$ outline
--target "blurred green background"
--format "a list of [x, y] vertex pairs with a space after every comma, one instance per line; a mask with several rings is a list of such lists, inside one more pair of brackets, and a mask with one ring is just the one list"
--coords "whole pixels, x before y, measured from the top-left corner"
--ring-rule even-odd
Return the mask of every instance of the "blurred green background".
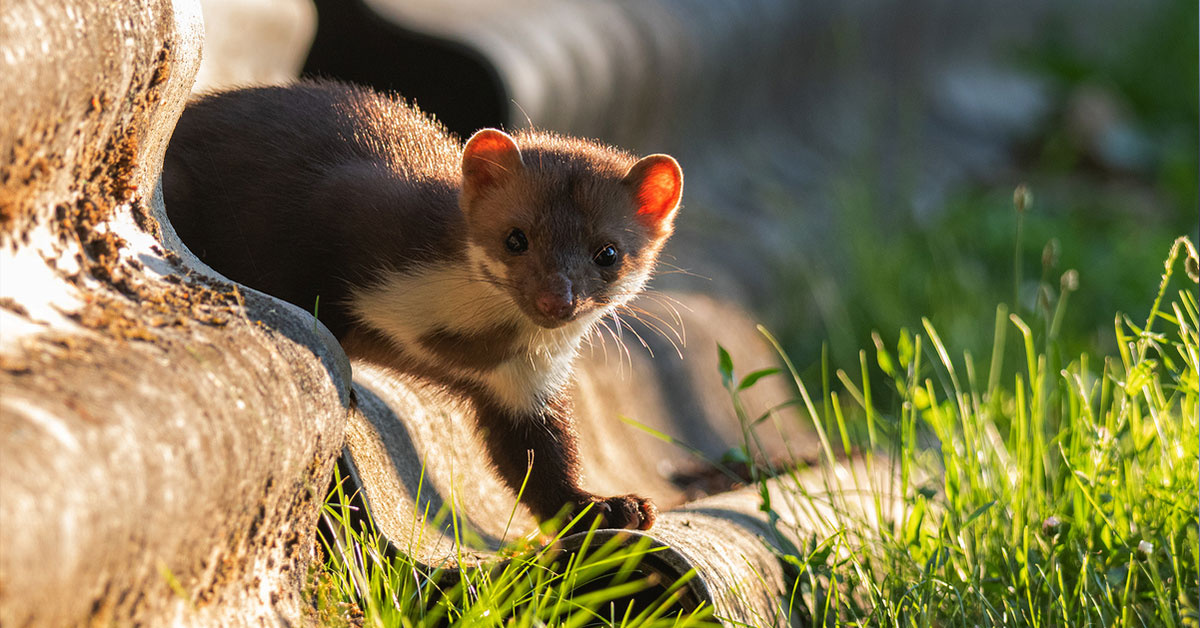
[[[945, 195], [943, 205], [921, 217], [888, 211], [874, 188], [861, 184], [866, 177], [849, 176], [838, 182], [833, 234], [846, 249], [831, 262], [816, 256], [795, 264], [793, 273], [781, 272], [780, 303], [768, 314], [798, 362], [816, 369], [822, 343], [827, 343], [836, 365], [855, 368], [858, 349], [872, 347], [871, 333], [877, 330], [887, 346], [893, 346], [901, 328], [920, 329], [922, 316], [930, 318], [948, 345], [986, 360], [992, 346], [994, 308], [1002, 302], [1029, 319], [1057, 303], [1064, 272], [1078, 271], [1078, 289], [1069, 298], [1062, 338], [1067, 356], [1086, 351], [1112, 355], [1114, 314], [1123, 311], [1137, 320], [1150, 308], [1171, 242], [1182, 234], [1197, 239], [1198, 108], [1197, 3], [1187, 0], [1138, 5], [1148, 12], [1144, 26], [1127, 33], [1123, 41], [1095, 41], [1091, 47], [1066, 44], [1062, 36], [1069, 16], [1059, 15], [1043, 24], [1026, 45], [1001, 53], [1005, 62], [1045, 82], [1051, 107], [1032, 135], [1017, 145], [1015, 168], [998, 176], [959, 184]], [[1032, 196], [1019, 236], [1013, 190], [1025, 183]], [[789, 313], [815, 310], [820, 326]], [[1018, 257], [1022, 276], [1015, 285]]]

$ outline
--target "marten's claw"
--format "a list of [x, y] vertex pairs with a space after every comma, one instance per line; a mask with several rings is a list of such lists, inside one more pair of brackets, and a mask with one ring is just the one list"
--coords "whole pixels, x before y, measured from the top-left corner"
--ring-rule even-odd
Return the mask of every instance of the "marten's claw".
[[586, 508], [588, 513], [580, 519], [577, 526], [585, 529], [599, 517], [598, 529], [625, 529], [648, 530], [653, 526], [657, 515], [657, 509], [652, 500], [635, 495], [614, 496], [609, 498], [585, 494], [574, 501], [573, 505], [564, 511], [560, 511], [559, 515], [565, 517], [564, 521], [570, 521]]
[[651, 500], [635, 495], [625, 495], [605, 499], [597, 503], [598, 510], [602, 512], [604, 518], [601, 524], [601, 528], [614, 528], [648, 530], [653, 526], [658, 510]]

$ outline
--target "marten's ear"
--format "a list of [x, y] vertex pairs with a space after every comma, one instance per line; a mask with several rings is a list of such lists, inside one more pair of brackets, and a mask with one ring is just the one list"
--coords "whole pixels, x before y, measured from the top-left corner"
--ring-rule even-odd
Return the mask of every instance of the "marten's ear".
[[475, 133], [467, 143], [464, 149], [462, 160], [463, 192], [467, 199], [475, 198], [488, 189], [502, 182], [521, 171], [524, 167], [519, 150], [513, 138], [501, 131], [494, 129], [484, 129]]
[[632, 166], [623, 180], [632, 190], [637, 208], [637, 219], [649, 227], [664, 229], [669, 227], [678, 206], [682, 191], [683, 178], [680, 166], [672, 157], [662, 154], [655, 154], [643, 158]]

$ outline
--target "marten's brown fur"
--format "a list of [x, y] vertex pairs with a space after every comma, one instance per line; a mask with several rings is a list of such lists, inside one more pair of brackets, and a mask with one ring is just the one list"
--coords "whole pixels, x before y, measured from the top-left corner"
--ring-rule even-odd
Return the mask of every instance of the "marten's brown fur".
[[682, 187], [680, 167], [669, 156], [654, 155], [641, 159], [593, 142], [533, 131], [509, 135], [491, 128], [477, 132], [464, 147], [433, 120], [398, 99], [337, 82], [305, 82], [293, 86], [243, 89], [204, 97], [186, 108], [168, 148], [163, 178], [167, 211], [179, 235], [201, 259], [231, 278], [310, 310], [315, 308], [352, 358], [372, 361], [438, 382], [471, 400], [491, 458], [503, 481], [517, 490], [529, 475], [522, 500], [540, 520], [594, 504], [606, 527], [650, 528], [656, 515], [652, 502], [637, 496], [597, 497], [579, 487], [579, 464], [566, 387], [578, 345], [603, 316], [641, 291], [671, 230]]

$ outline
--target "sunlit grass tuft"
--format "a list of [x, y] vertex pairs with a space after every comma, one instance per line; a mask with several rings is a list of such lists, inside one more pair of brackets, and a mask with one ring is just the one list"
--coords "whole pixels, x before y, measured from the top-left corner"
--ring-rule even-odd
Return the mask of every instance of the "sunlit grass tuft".
[[[785, 606], [792, 619], [818, 625], [957, 626], [1197, 626], [1198, 616], [1200, 430], [1198, 426], [1196, 250], [1184, 237], [1172, 246], [1157, 296], [1144, 322], [1116, 316], [1117, 356], [1063, 356], [1057, 341], [1072, 277], [1066, 275], [1058, 306], [1029, 321], [998, 308], [992, 356], [981, 362], [968, 352], [957, 356], [942, 341], [933, 322], [926, 319], [918, 333], [903, 330], [894, 349], [886, 348], [877, 335], [874, 353], [861, 352], [858, 373], [835, 372], [843, 390], [833, 391], [828, 363], [822, 362], [822, 393], [816, 404], [797, 370], [781, 351], [822, 443], [825, 492], [814, 494], [791, 475], [758, 478], [765, 509], [772, 509], [766, 483], [775, 482], [795, 503], [822, 503], [832, 515], [825, 525], [836, 532], [780, 558], [793, 565], [792, 595]], [[866, 477], [846, 472], [830, 441], [847, 451], [860, 446]], [[730, 363], [723, 352], [720, 365], [744, 425], [752, 421], [741, 409]], [[1022, 361], [1005, 370], [1005, 339], [1020, 344]], [[1169, 292], [1180, 263], [1187, 269], [1186, 288]], [[881, 395], [895, 400], [888, 411], [872, 398]], [[804, 538], [802, 531], [782, 529], [780, 537]], [[866, 507], [851, 508], [850, 501], [865, 494]], [[777, 530], [787, 518], [771, 517]]]
[[[713, 626], [712, 608], [704, 605], [691, 612], [682, 612], [678, 603], [694, 571], [673, 582], [663, 582], [658, 574], [638, 569], [646, 555], [657, 551], [645, 537], [628, 544], [613, 536], [601, 543], [593, 526], [574, 552], [560, 550], [561, 534], [540, 548], [520, 541], [509, 545], [479, 567], [462, 558], [465, 551], [456, 539], [457, 564], [433, 569], [414, 561], [412, 549], [389, 553], [387, 543], [372, 523], [358, 523], [351, 497], [344, 492], [340, 478], [335, 478], [335, 485], [326, 501], [323, 517], [328, 534], [321, 540], [326, 561], [308, 586], [317, 621], [323, 625], [404, 626], [611, 626], [655, 628]], [[579, 529], [575, 520], [565, 528]]]

